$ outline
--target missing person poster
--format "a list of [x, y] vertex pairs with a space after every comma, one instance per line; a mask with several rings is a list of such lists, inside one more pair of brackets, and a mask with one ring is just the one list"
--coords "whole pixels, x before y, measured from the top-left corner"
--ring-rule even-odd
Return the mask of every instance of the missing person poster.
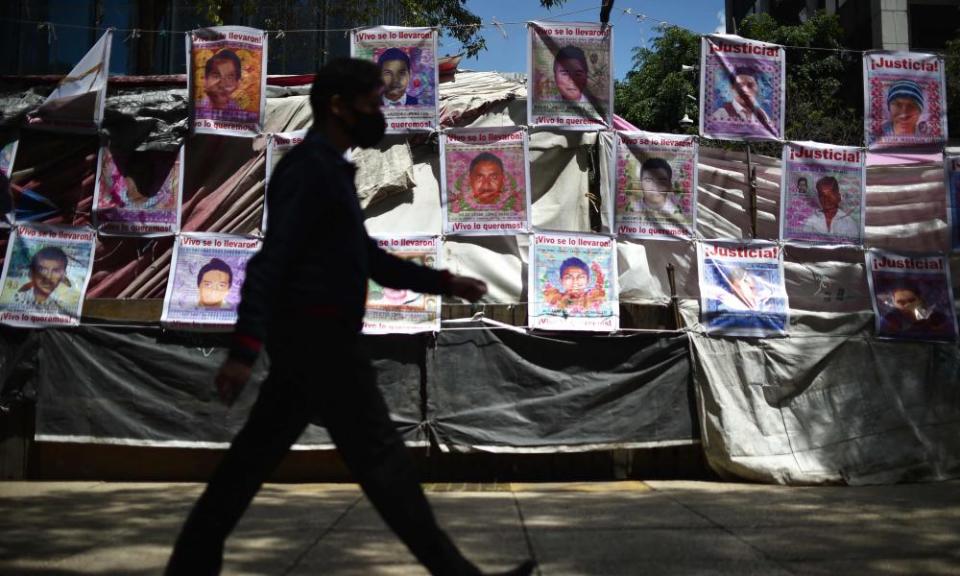
[[252, 136], [261, 132], [265, 114], [267, 39], [266, 31], [236, 26], [222, 26], [191, 31], [186, 36], [187, 71], [191, 126], [195, 133], [234, 136]]
[[865, 154], [862, 149], [809, 142], [788, 142], [782, 149], [781, 211], [780, 220], [782, 239], [815, 243], [863, 245], [865, 183]]
[[142, 152], [124, 152], [105, 146], [100, 148], [93, 204], [93, 219], [97, 230], [103, 234], [146, 236], [170, 235], [179, 232], [181, 188], [183, 177], [183, 147], [177, 152], [146, 151]]
[[261, 247], [261, 239], [243, 236], [208, 233], [184, 233], [176, 237], [161, 318], [162, 325], [178, 328], [209, 329], [228, 329], [236, 322], [237, 307], [248, 261]]
[[785, 82], [785, 54], [782, 46], [746, 39], [733, 35], [703, 35], [701, 44], [700, 133], [703, 137], [732, 140], [781, 140], [784, 133]]
[[756, 337], [786, 335], [789, 324], [789, 307], [784, 281], [782, 249], [775, 244], [764, 242], [702, 242], [698, 244], [699, 278], [701, 297], [701, 321], [708, 334]]
[[527, 165], [527, 139], [525, 130], [516, 128], [468, 129], [446, 131], [441, 136], [441, 175], [444, 233], [468, 235], [501, 235], [528, 232], [530, 228], [530, 189]]
[[352, 31], [351, 37], [351, 57], [372, 61], [379, 67], [384, 86], [382, 94], [382, 110], [386, 119], [388, 133], [396, 133], [433, 130], [438, 124], [438, 86], [439, 82], [437, 62], [437, 29], [424, 27], [418, 28], [390, 26], [381, 26]]
[[866, 254], [868, 279], [875, 315], [876, 333], [878, 337], [906, 340], [954, 341], [957, 337], [957, 326], [950, 278], [948, 257], [941, 255], [905, 255], [870, 249]]
[[[401, 333], [413, 333], [440, 330], [441, 296], [437, 295], [417, 293], [407, 289], [395, 289], [381, 286], [371, 279], [369, 282], [365, 316], [363, 322], [363, 332], [370, 334]], [[439, 267], [440, 251], [440, 240], [436, 237], [392, 237], [375, 239], [379, 246], [386, 251], [396, 256], [433, 269]]]
[[84, 297], [91, 273], [96, 242], [95, 232], [88, 228], [35, 225], [14, 226], [7, 248], [0, 284], [0, 323], [15, 326], [30, 327], [79, 325]]
[[864, 77], [865, 135], [867, 147], [871, 149], [907, 147], [911, 146], [938, 144], [947, 140], [947, 118], [944, 61], [941, 56], [934, 54], [881, 51], [873, 51], [863, 54]]
[[611, 164], [615, 171], [613, 179], [616, 184], [616, 198], [614, 204], [614, 218], [617, 235], [642, 238], [659, 238], [692, 237], [694, 233], [697, 189], [697, 169], [698, 147], [695, 137], [643, 132], [618, 132], [615, 142], [616, 161]]
[[528, 117], [530, 126], [554, 126], [575, 130], [594, 130], [612, 124], [613, 82], [612, 55], [613, 31], [609, 25], [577, 22], [529, 22], [528, 69]]
[[619, 307], [617, 281], [616, 241], [606, 236], [578, 234], [554, 234], [538, 233], [531, 238], [528, 285], [530, 293], [529, 312], [529, 327], [533, 329], [612, 332], [619, 329]]
[[107, 29], [97, 42], [62, 80], [36, 111], [29, 114], [27, 120], [31, 127], [46, 128], [68, 131], [89, 132], [96, 131], [101, 125], [104, 113], [113, 33], [113, 29]]
[[960, 250], [960, 155], [944, 155], [944, 164], [946, 180], [946, 187], [948, 195], [949, 216], [951, 227], [951, 244], [954, 251]]
[[[307, 129], [300, 130], [282, 133], [274, 133], [270, 134], [267, 142], [266, 157], [265, 181], [268, 190], [271, 177], [279, 162], [286, 153], [305, 139], [308, 131]], [[266, 196], [264, 196], [263, 212], [261, 226], [261, 233], [266, 233], [268, 218]]]

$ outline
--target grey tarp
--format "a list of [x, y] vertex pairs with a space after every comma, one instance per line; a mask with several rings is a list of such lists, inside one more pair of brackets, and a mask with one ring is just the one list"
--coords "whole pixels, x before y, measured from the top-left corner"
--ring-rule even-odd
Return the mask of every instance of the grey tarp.
[[960, 475], [960, 352], [955, 345], [890, 342], [867, 337], [809, 336], [796, 338], [757, 340], [708, 337], [692, 334], [694, 367], [705, 453], [712, 467], [723, 475], [784, 484], [834, 482], [856, 484], [945, 479]]
[[[365, 342], [378, 372], [378, 382], [399, 428], [410, 442], [424, 442], [429, 428], [446, 448], [498, 450], [509, 445], [520, 450], [655, 446], [697, 442], [686, 336], [659, 339], [646, 335], [622, 337], [545, 337], [473, 326], [474, 330], [431, 334], [365, 337]], [[219, 337], [83, 327], [39, 332], [33, 354], [39, 366], [33, 384], [38, 391], [36, 438], [41, 441], [64, 441], [155, 446], [224, 447], [242, 424], [259, 387], [253, 382], [229, 410], [218, 401], [211, 381], [224, 353]], [[312, 425], [297, 443], [304, 447], [329, 447], [326, 431]], [[334, 381], [323, 381], [319, 375], [317, 385], [339, 385]], [[257, 380], [265, 374], [262, 363], [256, 369]]]
[[641, 334], [628, 336], [556, 335], [533, 335], [511, 329], [478, 329], [476, 324], [455, 324], [459, 329], [441, 331], [428, 357], [427, 395], [429, 422], [442, 446], [504, 452], [567, 451], [606, 447], [647, 447], [694, 443], [699, 437], [694, 418], [687, 337], [683, 334], [668, 336]]
[[[230, 409], [218, 401], [212, 382], [215, 371], [225, 356], [224, 342], [212, 335], [160, 335], [155, 331], [124, 331], [85, 327], [75, 329], [38, 331], [38, 368], [35, 385], [38, 392], [36, 440], [45, 441], [67, 441], [157, 446], [224, 447], [229, 443], [248, 413], [265, 372], [264, 361], [257, 364], [254, 380]], [[420, 395], [424, 345], [422, 337], [386, 336], [366, 339], [379, 374], [379, 384], [390, 406], [392, 417], [408, 440], [415, 440], [421, 417]], [[322, 428], [311, 425], [297, 443], [304, 447], [330, 447], [330, 439]], [[318, 385], [337, 385], [335, 381], [318, 381]]]

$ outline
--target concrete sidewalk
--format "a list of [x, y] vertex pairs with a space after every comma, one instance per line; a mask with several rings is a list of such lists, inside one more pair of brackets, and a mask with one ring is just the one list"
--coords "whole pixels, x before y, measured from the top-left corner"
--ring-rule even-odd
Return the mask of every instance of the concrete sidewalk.
[[[653, 481], [575, 484], [426, 485], [438, 516], [467, 554], [486, 569], [504, 569], [531, 554], [539, 561], [542, 574], [678, 575], [687, 574], [825, 575], [960, 574], [960, 481], [880, 487], [814, 487], [794, 488], [708, 482]], [[79, 574], [159, 574], [181, 522], [202, 487], [196, 484], [0, 482], [0, 575]], [[224, 573], [240, 575], [424, 575], [353, 485], [266, 485], [228, 544]]]

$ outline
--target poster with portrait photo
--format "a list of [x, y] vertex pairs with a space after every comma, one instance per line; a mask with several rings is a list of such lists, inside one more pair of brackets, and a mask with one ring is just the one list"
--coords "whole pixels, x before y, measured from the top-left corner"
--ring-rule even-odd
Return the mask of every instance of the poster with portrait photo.
[[247, 263], [261, 247], [261, 239], [245, 236], [209, 233], [184, 233], [176, 237], [161, 317], [161, 323], [165, 326], [174, 328], [208, 330], [229, 329], [234, 325]]
[[[269, 183], [273, 172], [284, 155], [305, 139], [308, 131], [306, 128], [301, 130], [281, 133], [273, 133], [269, 135], [267, 142], [266, 154], [265, 185], [267, 190], [269, 190]], [[261, 225], [260, 229], [262, 234], [266, 234], [268, 218], [266, 196], [264, 195], [263, 211]]]
[[838, 245], [862, 245], [865, 207], [865, 153], [861, 148], [839, 146], [810, 142], [789, 142], [782, 148], [782, 158], [780, 236], [782, 240]]
[[97, 234], [90, 228], [37, 225], [19, 225], [14, 227], [8, 243], [0, 284], [0, 323], [19, 327], [79, 326], [84, 297], [91, 274]]
[[437, 29], [421, 27], [378, 26], [353, 31], [351, 35], [351, 57], [372, 61], [379, 67], [384, 86], [382, 97], [382, 110], [386, 119], [388, 133], [400, 133], [432, 130], [438, 126], [438, 89], [439, 81], [437, 61]]
[[882, 51], [869, 51], [863, 55], [865, 123], [864, 132], [868, 149], [897, 148], [941, 144], [947, 140], [947, 118], [944, 61], [941, 56], [934, 54]]
[[154, 151], [126, 152], [104, 146], [99, 152], [96, 180], [93, 203], [93, 219], [95, 227], [101, 234], [140, 236], [144, 237], [170, 235], [179, 231], [183, 175], [183, 147], [177, 152]]
[[755, 337], [780, 336], [787, 334], [789, 323], [789, 307], [784, 280], [782, 249], [775, 244], [757, 241], [749, 242], [698, 242], [699, 282], [701, 297], [701, 323], [708, 334]]
[[616, 240], [606, 236], [583, 234], [559, 234], [537, 233], [532, 236], [530, 246], [528, 286], [530, 295], [528, 324], [530, 328], [543, 330], [612, 332], [619, 329], [619, 308], [617, 278]]
[[527, 136], [525, 130], [517, 128], [467, 129], [445, 131], [441, 136], [441, 173], [443, 224], [444, 233], [462, 235], [501, 235], [528, 232], [530, 228], [530, 190], [527, 166]]
[[785, 52], [782, 46], [742, 38], [733, 34], [704, 35], [701, 42], [700, 135], [710, 138], [733, 140], [781, 140], [784, 133], [785, 87]]
[[951, 244], [954, 251], [960, 250], [960, 155], [944, 155], [944, 164], [946, 183], [946, 187], [948, 195], [948, 215], [950, 223], [951, 233]]
[[[411, 333], [439, 331], [441, 315], [441, 295], [422, 294], [406, 289], [396, 289], [384, 287], [372, 280], [369, 280], [365, 315], [363, 322], [363, 332], [368, 334]], [[436, 237], [387, 237], [375, 239], [379, 246], [386, 251], [398, 257], [432, 268], [438, 268], [440, 264], [440, 240]]]
[[866, 253], [868, 280], [875, 316], [875, 329], [877, 337], [904, 340], [956, 341], [957, 337], [957, 326], [948, 259], [945, 255], [907, 255], [872, 249]]
[[696, 211], [698, 146], [695, 137], [637, 131], [633, 132], [617, 131], [615, 142], [615, 162], [610, 163], [614, 171], [613, 180], [616, 184], [616, 197], [613, 205], [615, 228], [619, 235], [638, 238], [688, 238], [694, 236]]
[[259, 134], [262, 130], [265, 113], [267, 46], [267, 35], [265, 31], [240, 26], [221, 26], [190, 31], [186, 36], [187, 69], [190, 123], [194, 133], [249, 137]]
[[608, 25], [578, 22], [528, 22], [528, 121], [530, 126], [553, 126], [574, 130], [593, 130], [612, 125], [613, 83], [613, 29]]

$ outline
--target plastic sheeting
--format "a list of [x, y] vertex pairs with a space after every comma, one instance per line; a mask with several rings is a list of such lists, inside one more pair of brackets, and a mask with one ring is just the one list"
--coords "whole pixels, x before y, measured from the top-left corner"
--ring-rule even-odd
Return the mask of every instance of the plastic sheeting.
[[440, 332], [428, 360], [427, 396], [429, 421], [443, 448], [469, 448], [498, 452], [566, 451], [618, 447], [647, 447], [694, 443], [698, 436], [694, 421], [687, 337], [681, 334], [668, 337], [645, 335], [611, 337], [531, 335], [509, 329], [493, 330], [454, 330]]
[[[661, 339], [649, 336], [598, 338], [579, 337], [547, 338], [473, 325], [471, 331], [440, 332], [435, 342], [431, 334], [364, 337], [378, 374], [378, 382], [396, 423], [409, 442], [423, 443], [430, 429], [443, 448], [527, 451], [588, 449], [685, 444], [697, 442], [686, 336]], [[38, 392], [36, 440], [157, 446], [225, 447], [242, 424], [259, 388], [251, 382], [231, 409], [220, 404], [211, 380], [225, 353], [217, 337], [207, 335], [177, 340], [151, 332], [111, 330], [83, 327], [78, 329], [34, 332], [24, 341], [21, 331], [4, 331], [4, 397], [27, 385]], [[329, 439], [322, 427], [310, 426], [297, 443], [302, 448], [329, 447]], [[266, 373], [264, 361], [255, 366], [256, 382]], [[316, 385], [338, 385], [334, 380]]]
[[711, 466], [724, 476], [787, 484], [812, 483], [868, 484], [947, 479], [960, 475], [960, 352], [955, 345], [888, 342], [862, 337], [813, 336], [801, 338], [756, 340], [711, 338], [694, 334], [692, 338], [695, 378], [705, 453]]
[[[151, 446], [226, 447], [245, 420], [266, 370], [265, 360], [255, 366], [253, 382], [244, 389], [234, 406], [227, 408], [217, 398], [212, 379], [226, 352], [219, 340], [210, 336], [196, 336], [191, 340], [173, 340], [150, 332], [122, 331], [83, 327], [79, 329], [37, 332], [35, 347], [37, 369], [32, 384], [38, 393], [36, 439], [40, 441], [83, 442]], [[379, 376], [379, 385], [387, 400], [394, 421], [410, 442], [421, 438], [418, 427], [422, 420], [421, 381], [425, 347], [423, 337], [386, 336], [366, 339]], [[332, 445], [324, 429], [311, 424], [296, 444], [302, 448], [328, 448]], [[31, 355], [20, 355], [19, 363], [29, 363]], [[337, 385], [334, 381], [316, 384]]]

